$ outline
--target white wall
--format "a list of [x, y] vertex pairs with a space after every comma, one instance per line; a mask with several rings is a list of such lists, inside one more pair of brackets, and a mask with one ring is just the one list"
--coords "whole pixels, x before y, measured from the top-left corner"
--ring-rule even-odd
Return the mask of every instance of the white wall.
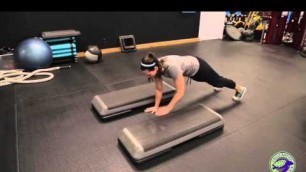
[[223, 35], [224, 25], [225, 17], [226, 13], [222, 11], [220, 12], [201, 12], [200, 19], [199, 33], [198, 36], [200, 40], [221, 39], [222, 39]]

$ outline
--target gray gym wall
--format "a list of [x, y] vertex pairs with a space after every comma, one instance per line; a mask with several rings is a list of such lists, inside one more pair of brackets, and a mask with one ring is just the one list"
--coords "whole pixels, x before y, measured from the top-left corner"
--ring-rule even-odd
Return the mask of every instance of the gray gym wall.
[[84, 51], [89, 44], [94, 44], [104, 48], [119, 47], [120, 45], [118, 39], [119, 35], [127, 35], [131, 34], [135, 36], [136, 44], [191, 38], [198, 37], [200, 16], [200, 12], [188, 14], [182, 13], [181, 11], [169, 12], [49, 12], [15, 12], [0, 12], [0, 19], [1, 23], [0, 32], [0, 47], [7, 46], [13, 48], [21, 41], [27, 38], [40, 36], [41, 32], [48, 31], [71, 29], [75, 29], [80, 31], [82, 35], [77, 39], [78, 43], [78, 51]]

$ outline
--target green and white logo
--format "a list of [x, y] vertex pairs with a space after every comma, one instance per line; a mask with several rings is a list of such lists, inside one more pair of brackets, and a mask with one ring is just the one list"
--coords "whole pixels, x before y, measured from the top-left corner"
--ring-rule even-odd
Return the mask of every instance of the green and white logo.
[[295, 171], [296, 163], [294, 157], [289, 153], [285, 151], [279, 151], [272, 156], [270, 160], [269, 165], [270, 172], [293, 172]]

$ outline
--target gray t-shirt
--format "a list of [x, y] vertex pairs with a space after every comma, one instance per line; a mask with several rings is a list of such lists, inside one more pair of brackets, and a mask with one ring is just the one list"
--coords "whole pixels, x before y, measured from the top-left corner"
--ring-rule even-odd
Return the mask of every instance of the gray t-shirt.
[[170, 78], [176, 79], [181, 72], [185, 77], [190, 77], [194, 76], [197, 72], [199, 68], [199, 61], [193, 56], [186, 56], [172, 55], [168, 55], [160, 58], [160, 60], [164, 60], [163, 64], [165, 65], [163, 66], [167, 66], [167, 70], [165, 72], [164, 76]]

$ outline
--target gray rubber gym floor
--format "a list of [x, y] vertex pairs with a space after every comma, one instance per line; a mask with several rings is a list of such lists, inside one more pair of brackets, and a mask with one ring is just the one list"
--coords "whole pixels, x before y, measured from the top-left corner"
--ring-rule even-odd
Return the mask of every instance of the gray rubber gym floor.
[[[62, 172], [109, 171], [113, 172], [146, 171], [180, 171], [235, 172], [239, 171], [258, 172], [268, 171], [269, 161], [273, 154], [282, 150], [291, 153], [296, 161], [296, 172], [306, 171], [306, 59], [301, 57], [294, 49], [287, 47], [244, 42], [234, 42], [219, 40], [213, 40], [174, 46], [142, 50], [125, 54], [121, 53], [105, 54], [101, 64], [86, 64], [82, 58], [79, 63], [73, 64], [71, 69], [54, 71], [55, 78], [49, 82], [25, 85], [12, 85], [0, 88], [0, 167], [1, 171], [38, 172]], [[204, 104], [221, 114], [225, 120], [224, 130], [185, 143], [176, 147], [171, 151], [141, 165], [133, 165], [117, 143], [117, 134], [123, 127], [153, 118], [154, 116], [142, 113], [143, 109], [106, 121], [101, 120], [96, 113], [92, 110], [90, 101], [94, 95], [130, 87], [147, 81], [139, 69], [139, 60], [148, 50], [160, 55], [174, 54], [187, 55], [197, 55], [208, 61], [220, 74], [246, 86], [248, 90], [242, 102], [237, 104], [231, 100], [235, 91], [224, 88], [221, 92], [215, 93], [210, 85], [193, 81], [186, 89], [186, 95], [176, 108], [181, 108], [198, 102]]]

